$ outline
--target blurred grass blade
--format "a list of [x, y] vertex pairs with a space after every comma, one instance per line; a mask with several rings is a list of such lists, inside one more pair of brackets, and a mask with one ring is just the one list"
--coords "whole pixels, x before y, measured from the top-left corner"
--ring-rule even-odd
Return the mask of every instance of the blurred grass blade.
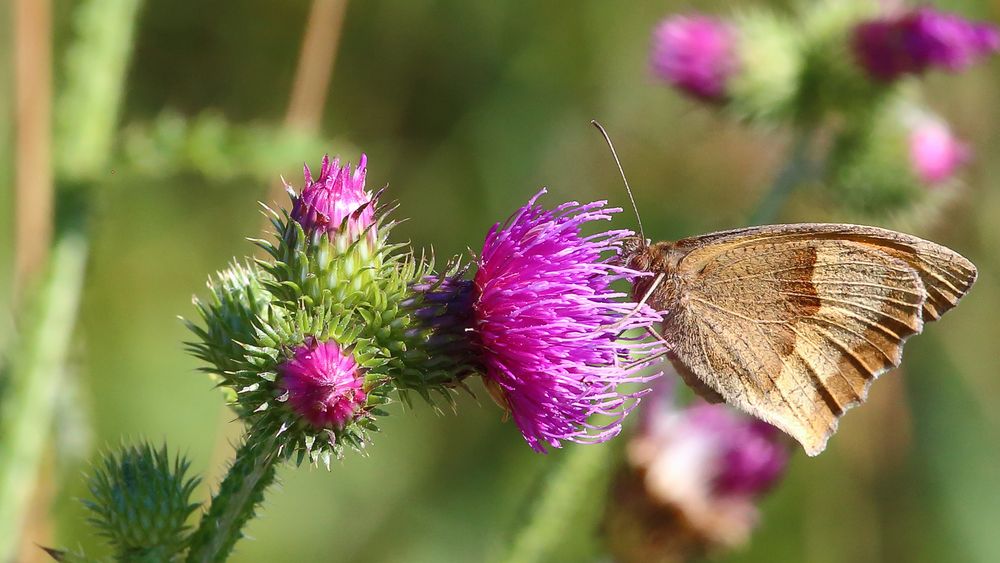
[[55, 105], [55, 162], [57, 177], [61, 180], [79, 181], [93, 178], [106, 172], [114, 141], [125, 76], [132, 49], [137, 14], [142, 0], [91, 0], [80, 3], [73, 16], [74, 41], [65, 54], [64, 87], [57, 95]]
[[0, 561], [8, 561], [20, 542], [21, 517], [32, 494], [39, 463], [45, 444], [49, 444], [49, 433], [60, 380], [75, 324], [84, 276], [88, 245], [83, 230], [74, 229], [63, 233], [58, 237], [53, 247], [47, 276], [22, 317], [26, 326], [19, 339], [9, 366], [7, 386], [0, 412]]
[[809, 130], [803, 130], [796, 133], [791, 145], [787, 162], [778, 174], [769, 190], [765, 193], [752, 213], [749, 221], [749, 225], [759, 225], [773, 223], [793, 191], [814, 172], [813, 167], [809, 160], [809, 152], [812, 142], [813, 131]]
[[1000, 474], [1000, 438], [963, 377], [957, 373], [958, 368], [936, 333], [930, 333], [921, 338], [920, 347], [914, 347], [908, 358], [907, 379], [908, 394], [917, 415], [914, 419], [917, 438], [915, 456], [927, 505], [935, 508], [927, 513], [934, 523], [930, 537], [922, 540], [931, 554], [940, 549], [940, 544], [947, 544], [953, 549], [937, 555], [950, 561], [996, 561], [1000, 548], [1000, 535], [996, 530], [1000, 515], [1000, 490], [997, 485]]

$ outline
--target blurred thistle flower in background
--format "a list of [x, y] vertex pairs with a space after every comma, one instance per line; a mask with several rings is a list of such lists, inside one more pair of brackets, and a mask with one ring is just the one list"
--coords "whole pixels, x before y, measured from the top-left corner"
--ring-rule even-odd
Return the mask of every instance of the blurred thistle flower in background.
[[929, 110], [903, 98], [897, 98], [896, 103], [885, 108], [867, 120], [857, 120], [844, 126], [836, 135], [828, 156], [823, 186], [829, 196], [839, 204], [840, 211], [850, 213], [850, 220], [890, 222], [902, 228], [925, 227], [947, 216], [946, 209], [961, 192], [960, 169], [971, 159], [972, 149], [956, 137], [945, 120]]
[[628, 442], [627, 465], [618, 472], [608, 503], [605, 528], [611, 553], [622, 562], [662, 562], [685, 561], [716, 551], [735, 548], [747, 542], [758, 519], [757, 500], [783, 476], [789, 456], [786, 438], [774, 427], [724, 406], [699, 403], [681, 410], [661, 405], [647, 405], [645, 426]]
[[[324, 156], [319, 177], [314, 182], [309, 166], [304, 167], [305, 184], [300, 194], [294, 201], [291, 217], [300, 224], [307, 234], [322, 232], [332, 235], [341, 230], [345, 220], [348, 233], [355, 238], [374, 224], [374, 197], [365, 188], [367, 157], [363, 153], [357, 166], [352, 173], [350, 163], [341, 168], [339, 159], [330, 160], [328, 156]], [[294, 191], [286, 184], [287, 189]], [[375, 237], [373, 232], [369, 238]]]
[[[623, 384], [648, 381], [641, 358], [656, 347], [644, 338], [620, 338], [623, 332], [648, 329], [661, 319], [654, 310], [628, 301], [625, 294], [611, 289], [614, 282], [643, 274], [611, 264], [620, 252], [622, 240], [633, 232], [625, 230], [607, 231], [585, 237], [581, 231], [587, 223], [609, 220], [620, 209], [606, 208], [604, 201], [586, 204], [564, 203], [549, 211], [535, 204], [543, 189], [505, 223], [495, 225], [486, 237], [475, 276], [474, 327], [472, 334], [482, 356], [484, 382], [496, 401], [511, 413], [529, 446], [543, 453], [546, 446], [560, 447], [562, 440], [589, 443], [604, 441], [620, 433], [622, 420], [636, 402], [640, 393], [619, 390]], [[608, 419], [595, 421], [594, 415], [603, 415]]]
[[[726, 19], [703, 15], [672, 16], [655, 27], [651, 59], [654, 72], [683, 93], [694, 96], [746, 123], [789, 128], [794, 134], [785, 168], [775, 177], [790, 186], [817, 185], [809, 180], [821, 179], [826, 195], [838, 204], [839, 220], [891, 223], [898, 228], [913, 228], [940, 219], [957, 190], [925, 190], [956, 183], [960, 167], [968, 162], [972, 151], [952, 134], [946, 123], [923, 108], [916, 88], [897, 79], [936, 68], [957, 72], [1000, 49], [1000, 30], [992, 24], [970, 21], [959, 16], [930, 8], [888, 7], [860, 0], [826, 0], [801, 4], [789, 14], [763, 9], [742, 9]], [[833, 143], [818, 143], [820, 137], [832, 138]], [[774, 206], [766, 206], [764, 213], [770, 216]]]
[[939, 185], [953, 178], [959, 167], [969, 161], [972, 155], [971, 147], [955, 137], [947, 123], [942, 120], [927, 116], [920, 119], [911, 129], [909, 136], [909, 153], [911, 165], [920, 180], [930, 186]]
[[670, 17], [660, 23], [654, 32], [650, 65], [655, 75], [688, 94], [707, 101], [718, 101], [727, 97], [727, 82], [739, 69], [739, 62], [735, 51], [737, 44], [734, 26], [723, 20], [699, 14]]
[[316, 428], [342, 428], [364, 408], [366, 396], [363, 387], [364, 380], [355, 359], [349, 352], [345, 353], [335, 342], [307, 342], [295, 349], [292, 357], [280, 366], [279, 387], [287, 391], [287, 400], [292, 408]]
[[858, 24], [853, 33], [852, 46], [856, 59], [872, 78], [886, 82], [893, 81], [906, 74], [920, 74], [932, 68], [953, 71], [965, 69], [981, 58], [1000, 50], [1000, 32], [995, 25], [969, 21], [957, 15], [924, 7]]

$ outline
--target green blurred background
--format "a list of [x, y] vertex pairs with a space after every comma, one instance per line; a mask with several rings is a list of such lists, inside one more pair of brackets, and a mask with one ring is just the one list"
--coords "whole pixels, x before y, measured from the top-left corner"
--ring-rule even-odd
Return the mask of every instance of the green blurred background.
[[[751, 130], [729, 122], [654, 82], [645, 67], [650, 31], [659, 18], [681, 10], [749, 9], [751, 3], [587, 0], [575, 2], [472, 2], [461, 0], [366, 0], [349, 4], [320, 130], [330, 143], [301, 142], [308, 154], [278, 148], [274, 161], [236, 163], [253, 172], [210, 170], [232, 162], [207, 141], [192, 140], [188, 163], [159, 165], [136, 125], [116, 139], [121, 155], [101, 183], [81, 320], [73, 352], [73, 384], [60, 399], [53, 453], [51, 522], [35, 522], [26, 539], [102, 552], [84, 524], [82, 474], [95, 451], [129, 437], [144, 436], [186, 453], [211, 485], [218, 481], [239, 428], [181, 343], [189, 337], [176, 315], [192, 316], [191, 294], [203, 292], [207, 274], [252, 251], [244, 237], [257, 235], [264, 223], [258, 207], [280, 175], [299, 186], [301, 161], [317, 166], [325, 149], [356, 162], [361, 149], [369, 155], [369, 187], [387, 185], [405, 221], [395, 234], [443, 257], [477, 248], [490, 224], [504, 218], [542, 186], [551, 189], [547, 201], [606, 199], [628, 205], [614, 163], [589, 120], [600, 119], [616, 141], [650, 237], [662, 240], [740, 225], [781, 165], [787, 138], [782, 131]], [[1000, 375], [997, 358], [1000, 303], [1000, 60], [957, 76], [932, 76], [926, 98], [975, 147], [976, 159], [963, 176], [969, 186], [940, 222], [915, 232], [960, 250], [980, 266], [980, 280], [963, 306], [910, 343], [903, 367], [876, 384], [869, 405], [847, 416], [826, 454], [812, 460], [797, 451], [785, 481], [763, 503], [762, 522], [750, 545], [724, 561], [996, 561], [1000, 559]], [[424, 405], [387, 420], [368, 457], [350, 456], [331, 470], [286, 467], [232, 561], [478, 561], [500, 553], [538, 490], [539, 477], [561, 454], [534, 455], [488, 399], [461, 398], [457, 415], [438, 415]], [[204, 111], [235, 124], [281, 125], [287, 104], [310, 2], [147, 0], [141, 10], [120, 121], [123, 125], [170, 121], [163, 111], [194, 119]], [[10, 15], [3, 13], [0, 49], [0, 284], [2, 327], [9, 327], [12, 110]], [[805, 191], [785, 213], [784, 220], [850, 219], [820, 208]], [[972, 0], [937, 4], [972, 16], [1000, 22], [1000, 4]], [[67, 44], [74, 1], [55, 1], [56, 61]], [[634, 217], [622, 213], [615, 226], [634, 227]]]

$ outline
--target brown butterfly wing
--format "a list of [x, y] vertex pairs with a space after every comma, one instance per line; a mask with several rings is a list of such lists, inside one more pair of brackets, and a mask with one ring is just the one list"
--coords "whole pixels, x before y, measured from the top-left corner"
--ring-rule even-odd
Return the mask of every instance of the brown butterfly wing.
[[864, 401], [872, 381], [883, 372], [899, 364], [904, 340], [922, 330], [923, 320], [934, 320], [957, 303], [975, 280], [976, 270], [968, 260], [942, 246], [888, 230], [850, 225], [803, 224], [767, 226], [720, 233], [679, 241], [672, 250], [683, 255], [668, 283], [676, 284], [673, 303], [665, 303], [664, 335], [674, 346], [675, 362], [687, 380], [697, 379], [729, 403], [779, 427], [797, 439], [811, 456], [821, 452], [845, 410]]

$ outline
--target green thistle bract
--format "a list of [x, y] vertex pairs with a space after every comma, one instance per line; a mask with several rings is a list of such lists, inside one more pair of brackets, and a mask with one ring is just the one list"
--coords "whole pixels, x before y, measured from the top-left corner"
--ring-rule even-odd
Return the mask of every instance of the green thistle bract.
[[411, 284], [409, 297], [400, 305], [408, 314], [411, 322], [406, 332], [408, 347], [399, 363], [400, 367], [396, 375], [400, 388], [417, 390], [430, 402], [430, 391], [437, 391], [447, 402], [452, 400], [450, 390], [462, 385], [463, 377], [484, 371], [482, 360], [470, 335], [474, 322], [471, 308], [475, 298], [474, 281], [465, 278], [468, 268], [455, 259], [439, 274], [428, 274]]
[[213, 366], [203, 369], [216, 377], [219, 384], [226, 391], [228, 401], [232, 404], [236, 397], [231, 391], [235, 386], [231, 377], [232, 372], [241, 368], [240, 359], [244, 353], [241, 343], [247, 343], [253, 340], [255, 321], [263, 315], [263, 324], [267, 324], [266, 316], [272, 313], [268, 306], [271, 296], [260, 284], [261, 271], [253, 264], [243, 265], [235, 261], [230, 267], [217, 273], [207, 284], [211, 296], [205, 301], [195, 297], [193, 302], [205, 324], [203, 328], [190, 321], [184, 321], [189, 329], [199, 337], [200, 342], [188, 343], [187, 348], [194, 355]]
[[155, 451], [148, 443], [124, 448], [117, 453], [110, 452], [97, 464], [89, 482], [89, 488], [92, 499], [83, 501], [92, 514], [89, 521], [112, 543], [119, 561], [168, 561], [185, 548], [187, 527], [185, 523], [188, 517], [199, 505], [190, 503], [191, 494], [199, 482], [198, 478], [184, 478], [190, 463], [179, 456], [171, 463], [165, 447]]

